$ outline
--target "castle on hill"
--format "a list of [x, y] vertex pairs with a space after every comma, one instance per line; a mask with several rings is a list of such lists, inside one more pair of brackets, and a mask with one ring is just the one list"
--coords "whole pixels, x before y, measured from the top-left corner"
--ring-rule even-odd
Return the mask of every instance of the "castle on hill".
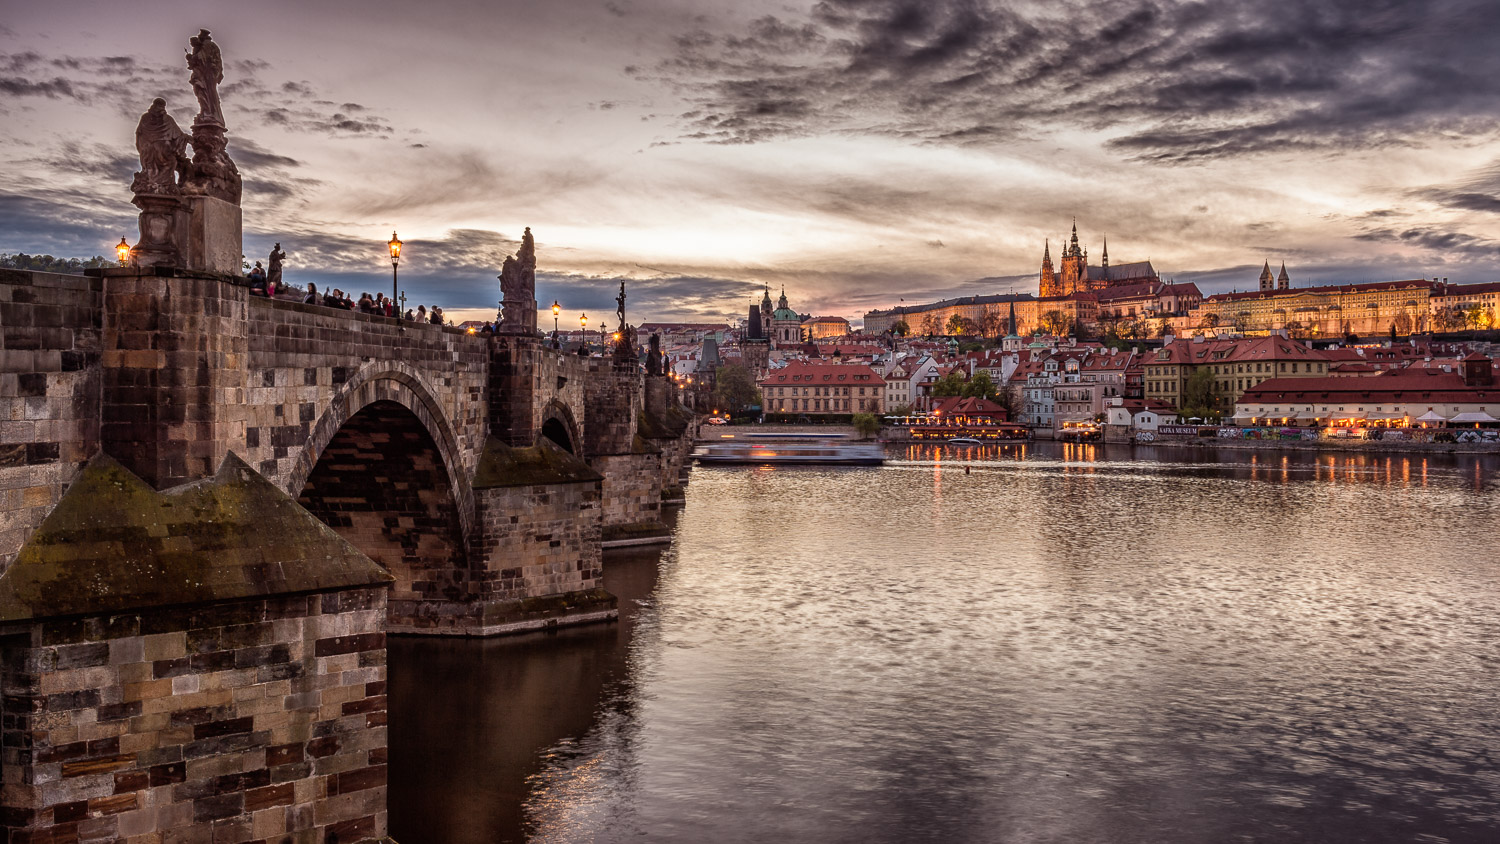
[[1050, 253], [1050, 241], [1045, 245], [1040, 277], [1039, 292], [1041, 298], [1068, 296], [1075, 293], [1093, 292], [1119, 287], [1160, 282], [1160, 277], [1149, 261], [1136, 262], [1110, 266], [1106, 239], [1104, 243], [1101, 265], [1089, 266], [1087, 249], [1081, 249], [1075, 221], [1070, 239], [1062, 254], [1059, 271], [1054, 269]]

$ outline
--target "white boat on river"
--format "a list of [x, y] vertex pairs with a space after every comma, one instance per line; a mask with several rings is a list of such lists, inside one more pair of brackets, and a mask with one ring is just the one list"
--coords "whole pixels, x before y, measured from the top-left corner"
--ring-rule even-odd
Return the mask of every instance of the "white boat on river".
[[826, 434], [725, 434], [721, 438], [701, 443], [693, 455], [701, 463], [754, 464], [880, 465], [886, 460], [883, 448], [877, 443], [857, 442], [844, 435]]

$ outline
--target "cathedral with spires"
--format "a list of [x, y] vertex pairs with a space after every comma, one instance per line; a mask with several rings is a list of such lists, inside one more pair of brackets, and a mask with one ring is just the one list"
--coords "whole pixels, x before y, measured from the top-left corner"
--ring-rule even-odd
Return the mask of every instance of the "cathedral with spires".
[[1050, 250], [1050, 241], [1045, 245], [1040, 278], [1039, 296], [1043, 298], [1066, 296], [1076, 293], [1091, 292], [1126, 286], [1160, 282], [1160, 277], [1149, 261], [1121, 264], [1111, 267], [1105, 239], [1100, 266], [1088, 265], [1088, 252], [1080, 246], [1075, 220], [1070, 241], [1063, 251], [1059, 270], [1054, 270]]

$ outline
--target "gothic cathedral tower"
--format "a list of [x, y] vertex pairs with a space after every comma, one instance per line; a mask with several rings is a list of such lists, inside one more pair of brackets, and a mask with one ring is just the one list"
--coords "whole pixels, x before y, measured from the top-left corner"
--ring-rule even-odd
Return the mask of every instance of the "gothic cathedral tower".
[[1075, 221], [1072, 228], [1070, 243], [1065, 249], [1061, 264], [1061, 291], [1064, 295], [1089, 290], [1087, 274], [1086, 253], [1080, 248]]
[[1062, 295], [1052, 263], [1050, 255], [1050, 240], [1044, 246], [1044, 255], [1041, 270], [1039, 289], [1039, 296], [1044, 298]]

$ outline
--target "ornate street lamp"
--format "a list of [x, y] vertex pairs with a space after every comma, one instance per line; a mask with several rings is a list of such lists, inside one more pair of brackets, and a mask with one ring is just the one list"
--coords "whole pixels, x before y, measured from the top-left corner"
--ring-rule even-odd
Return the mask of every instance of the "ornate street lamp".
[[554, 335], [553, 333], [554, 346], [556, 346], [558, 342], [559, 328], [558, 330], [560, 311], [560, 305], [556, 299], [552, 306], [552, 310], [554, 317]]
[[[398, 286], [398, 278], [397, 269], [403, 244], [398, 238], [394, 230], [392, 238], [387, 244], [391, 258], [393, 270], [393, 292], [392, 297], [393, 301], [397, 298]], [[403, 315], [398, 311], [397, 316], [398, 324], [402, 319]], [[404, 330], [404, 326], [399, 326], [401, 330]]]
[[588, 318], [586, 313], [580, 316], [580, 322], [583, 335], [581, 348], [586, 354], [588, 341], [587, 338], [587, 324]]
[[125, 268], [128, 264], [131, 248], [123, 236], [121, 241], [115, 248], [120, 266]]

